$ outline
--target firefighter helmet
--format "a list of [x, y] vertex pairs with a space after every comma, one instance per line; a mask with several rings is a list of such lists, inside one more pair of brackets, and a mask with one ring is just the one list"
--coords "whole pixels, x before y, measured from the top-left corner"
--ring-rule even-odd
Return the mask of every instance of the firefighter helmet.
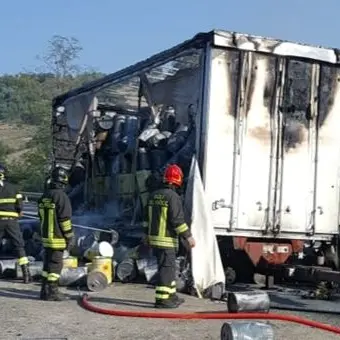
[[54, 168], [51, 173], [51, 182], [55, 183], [59, 183], [65, 185], [69, 184], [68, 183], [68, 175], [67, 170], [59, 166], [58, 166]]
[[5, 180], [6, 174], [6, 170], [5, 165], [4, 167], [1, 163], [0, 166], [0, 179], [1, 181]]
[[178, 165], [172, 164], [170, 166], [169, 164], [165, 170], [163, 179], [165, 183], [172, 184], [173, 184], [180, 187], [182, 185], [183, 181], [183, 173], [181, 169]]

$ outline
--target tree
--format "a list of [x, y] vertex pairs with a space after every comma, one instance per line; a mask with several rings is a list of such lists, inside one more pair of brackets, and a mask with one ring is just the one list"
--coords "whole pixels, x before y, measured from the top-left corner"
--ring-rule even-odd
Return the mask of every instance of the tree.
[[80, 66], [76, 62], [79, 58], [80, 53], [83, 49], [80, 44], [79, 40], [73, 37], [66, 37], [58, 35], [54, 35], [48, 42], [48, 47], [46, 53], [42, 56], [38, 56], [38, 59], [42, 60], [46, 67], [48, 72], [51, 72], [55, 77], [57, 84], [57, 89], [61, 92], [67, 91], [70, 86], [74, 77], [78, 75], [81, 70]]
[[46, 54], [42, 58], [48, 69], [51, 72], [58, 78], [63, 78], [69, 76], [74, 76], [78, 74], [80, 70], [79, 66], [75, 62], [79, 57], [80, 52], [84, 49], [80, 45], [79, 40], [73, 37], [66, 37], [58, 35], [54, 35], [49, 41], [49, 45]]
[[[45, 54], [39, 57], [43, 65], [33, 73], [26, 72], [15, 75], [8, 75], [0, 76], [0, 122], [15, 123], [15, 126], [30, 127], [31, 135], [18, 135], [19, 140], [7, 138], [3, 138], [3, 144], [0, 143], [0, 162], [3, 161], [9, 165], [11, 181], [20, 185], [23, 190], [32, 191], [40, 191], [43, 185], [46, 168], [49, 162], [51, 149], [51, 109], [52, 99], [56, 96], [67, 91], [72, 88], [80, 86], [103, 75], [90, 68], [82, 69], [77, 63], [82, 47], [77, 39], [55, 35], [49, 41]], [[19, 157], [8, 157], [17, 152], [22, 152]]]

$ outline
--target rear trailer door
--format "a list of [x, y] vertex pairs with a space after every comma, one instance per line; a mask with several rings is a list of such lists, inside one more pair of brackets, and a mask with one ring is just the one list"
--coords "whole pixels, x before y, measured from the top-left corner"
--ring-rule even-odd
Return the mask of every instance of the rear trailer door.
[[306, 238], [318, 236], [328, 238], [338, 230], [339, 185], [338, 181], [339, 159], [339, 136], [336, 132], [335, 113], [339, 104], [337, 97], [338, 90], [337, 69], [315, 63], [304, 62], [275, 56], [235, 50], [212, 49], [205, 134], [204, 177], [206, 192], [217, 234], [226, 234], [248, 236], [289, 237]]
[[282, 161], [276, 171], [278, 175], [278, 181], [277, 186], [279, 194], [276, 202], [275, 223], [273, 227], [274, 234], [297, 234], [304, 235], [314, 238], [326, 238], [338, 232], [339, 192], [338, 174], [340, 161], [339, 157], [340, 139], [335, 127], [340, 124], [335, 120], [340, 119], [338, 95], [339, 87], [337, 79], [338, 69], [315, 62], [306, 62], [289, 59], [286, 63], [284, 95], [281, 110], [282, 118], [281, 130], [282, 134]]

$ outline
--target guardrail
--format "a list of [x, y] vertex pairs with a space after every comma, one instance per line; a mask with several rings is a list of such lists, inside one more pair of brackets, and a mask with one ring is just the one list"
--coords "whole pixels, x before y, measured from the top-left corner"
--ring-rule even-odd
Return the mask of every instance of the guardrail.
[[23, 194], [24, 200], [25, 202], [34, 201], [38, 200], [42, 195], [42, 193], [34, 192], [21, 192], [22, 196]]

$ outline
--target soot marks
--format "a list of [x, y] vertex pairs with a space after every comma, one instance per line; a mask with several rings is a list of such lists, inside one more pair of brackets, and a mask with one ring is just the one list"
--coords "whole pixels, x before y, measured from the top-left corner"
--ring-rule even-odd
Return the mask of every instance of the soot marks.
[[286, 120], [282, 128], [283, 128], [283, 143], [285, 151], [287, 152], [291, 149], [294, 149], [298, 147], [306, 138], [306, 131], [307, 131], [304, 125], [300, 121], [291, 119], [286, 119]]
[[283, 115], [283, 142], [286, 153], [291, 149], [297, 148], [306, 138], [306, 133], [309, 127], [309, 121], [311, 117], [310, 103], [311, 87], [311, 79], [312, 65], [309, 63], [294, 60], [290, 60], [286, 71], [286, 75], [283, 100], [281, 104], [280, 109]]
[[269, 109], [271, 115], [273, 114], [272, 110], [270, 110], [275, 93], [276, 70], [276, 58], [274, 57], [269, 57], [268, 55], [267, 60], [267, 67], [265, 77], [266, 80], [263, 97], [264, 95], [264, 103], [265, 107]]
[[244, 34], [237, 33], [233, 32], [232, 35], [231, 40], [234, 47], [237, 48], [241, 45], [243, 45], [247, 43], [249, 43], [253, 44], [255, 52], [256, 51], [263, 51], [272, 52], [276, 49], [275, 48], [282, 44], [282, 41], [270, 39], [263, 37], [255, 36], [251, 36]]
[[319, 104], [319, 109], [318, 126], [322, 126], [324, 123], [328, 115], [334, 104], [335, 97], [339, 87], [340, 77], [340, 71], [336, 66], [321, 65], [320, 89]]
[[229, 107], [227, 114], [232, 116], [234, 117], [236, 116], [236, 112], [237, 106], [236, 108], [237, 95], [237, 91], [239, 75], [239, 52], [230, 50], [225, 56], [227, 58], [227, 62], [229, 71], [227, 75], [229, 83], [231, 86], [229, 90], [230, 91], [231, 103], [227, 103], [228, 109]]
[[271, 132], [269, 127], [263, 126], [257, 126], [259, 127], [252, 128], [248, 130], [248, 135], [253, 138], [259, 141], [261, 141], [262, 144], [266, 145], [271, 143]]
[[336, 63], [340, 63], [340, 49], [335, 48], [333, 49], [336, 57]]

